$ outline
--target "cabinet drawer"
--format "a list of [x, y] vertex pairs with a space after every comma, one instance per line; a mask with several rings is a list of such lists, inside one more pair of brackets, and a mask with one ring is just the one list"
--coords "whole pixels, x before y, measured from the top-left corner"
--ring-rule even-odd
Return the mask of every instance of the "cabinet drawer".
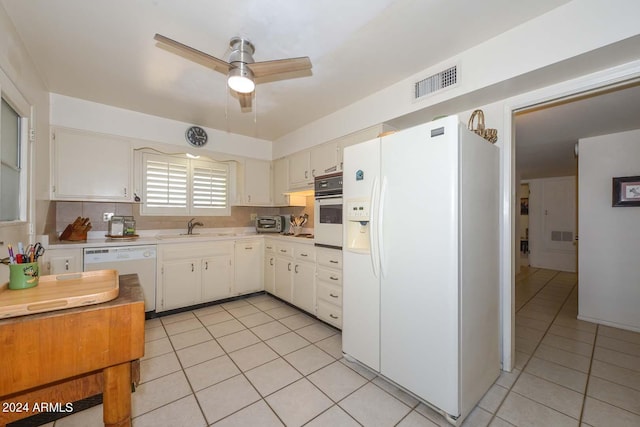
[[317, 273], [317, 277], [319, 281], [324, 281], [333, 284], [338, 285], [342, 285], [342, 272], [337, 270], [331, 270], [322, 268], [318, 268]]
[[284, 244], [276, 244], [276, 254], [280, 256], [287, 257], [293, 257], [293, 255], [294, 251], [293, 246]]
[[308, 245], [300, 246], [295, 247], [294, 253], [294, 257], [298, 260], [304, 261], [315, 262], [315, 247]]
[[317, 303], [317, 317], [341, 329], [342, 325], [342, 311], [341, 307], [336, 306], [332, 304], [326, 303], [325, 301], [319, 300]]
[[276, 252], [276, 245], [273, 241], [265, 239], [265, 252], [274, 253]]
[[338, 286], [328, 283], [320, 281], [316, 282], [317, 288], [317, 296], [318, 300], [323, 300], [330, 303], [334, 304], [340, 307], [342, 306], [342, 287]]
[[323, 249], [317, 251], [316, 258], [319, 265], [326, 266], [332, 268], [338, 269], [342, 269], [343, 262], [342, 259], [342, 250]]

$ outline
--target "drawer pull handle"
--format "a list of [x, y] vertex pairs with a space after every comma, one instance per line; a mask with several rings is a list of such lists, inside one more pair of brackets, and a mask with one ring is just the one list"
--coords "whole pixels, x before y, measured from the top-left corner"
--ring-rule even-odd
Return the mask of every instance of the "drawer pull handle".
[[336, 298], [340, 297], [338, 295], [334, 295], [333, 293], [328, 294], [330, 295], [330, 297]]
[[329, 262], [334, 264], [338, 264], [340, 262], [335, 260], [330, 260]]
[[270, 265], [273, 266], [274, 265], [273, 262], [273, 258], [270, 258]]
[[291, 271], [291, 263], [288, 263], [288, 271]]
[[309, 255], [305, 253], [303, 253], [299, 254], [303, 257], [307, 257]]
[[208, 261], [205, 261], [205, 270], [208, 270]]
[[332, 314], [329, 315], [329, 316], [334, 319], [338, 319], [339, 317]]
[[330, 279], [335, 281], [339, 280], [339, 278], [334, 276], [330, 276]]
[[191, 271], [194, 272], [194, 265], [195, 264], [191, 263]]
[[294, 269], [295, 273], [298, 273], [298, 269], [299, 265], [295, 265]]
[[284, 249], [280, 249], [280, 252], [285, 253], [288, 251]]
[[247, 247], [245, 247], [245, 250], [249, 250], [253, 248], [250, 246]]

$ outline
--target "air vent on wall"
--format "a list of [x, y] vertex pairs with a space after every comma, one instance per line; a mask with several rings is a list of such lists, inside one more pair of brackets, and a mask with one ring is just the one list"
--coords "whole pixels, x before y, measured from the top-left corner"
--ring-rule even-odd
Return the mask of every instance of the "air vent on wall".
[[414, 101], [440, 90], [455, 85], [457, 82], [457, 66], [454, 66], [428, 77], [415, 83], [414, 84]]

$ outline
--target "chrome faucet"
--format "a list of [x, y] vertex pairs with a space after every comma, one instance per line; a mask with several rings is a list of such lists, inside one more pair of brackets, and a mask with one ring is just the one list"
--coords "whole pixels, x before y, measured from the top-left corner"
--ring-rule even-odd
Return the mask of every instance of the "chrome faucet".
[[203, 223], [198, 221], [196, 222], [194, 222], [195, 217], [188, 221], [187, 227], [188, 229], [187, 233], [188, 235], [192, 235], [193, 233], [193, 228], [197, 226], [203, 226]]

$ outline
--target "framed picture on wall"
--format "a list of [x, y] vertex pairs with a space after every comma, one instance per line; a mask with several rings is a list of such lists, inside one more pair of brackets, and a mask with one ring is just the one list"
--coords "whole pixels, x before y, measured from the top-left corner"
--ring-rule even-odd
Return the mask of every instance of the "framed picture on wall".
[[520, 199], [521, 211], [521, 215], [528, 215], [529, 207], [529, 205], [528, 198], [522, 198]]
[[632, 176], [630, 177], [621, 177], [613, 178], [612, 206], [615, 207], [640, 206], [640, 176]]

